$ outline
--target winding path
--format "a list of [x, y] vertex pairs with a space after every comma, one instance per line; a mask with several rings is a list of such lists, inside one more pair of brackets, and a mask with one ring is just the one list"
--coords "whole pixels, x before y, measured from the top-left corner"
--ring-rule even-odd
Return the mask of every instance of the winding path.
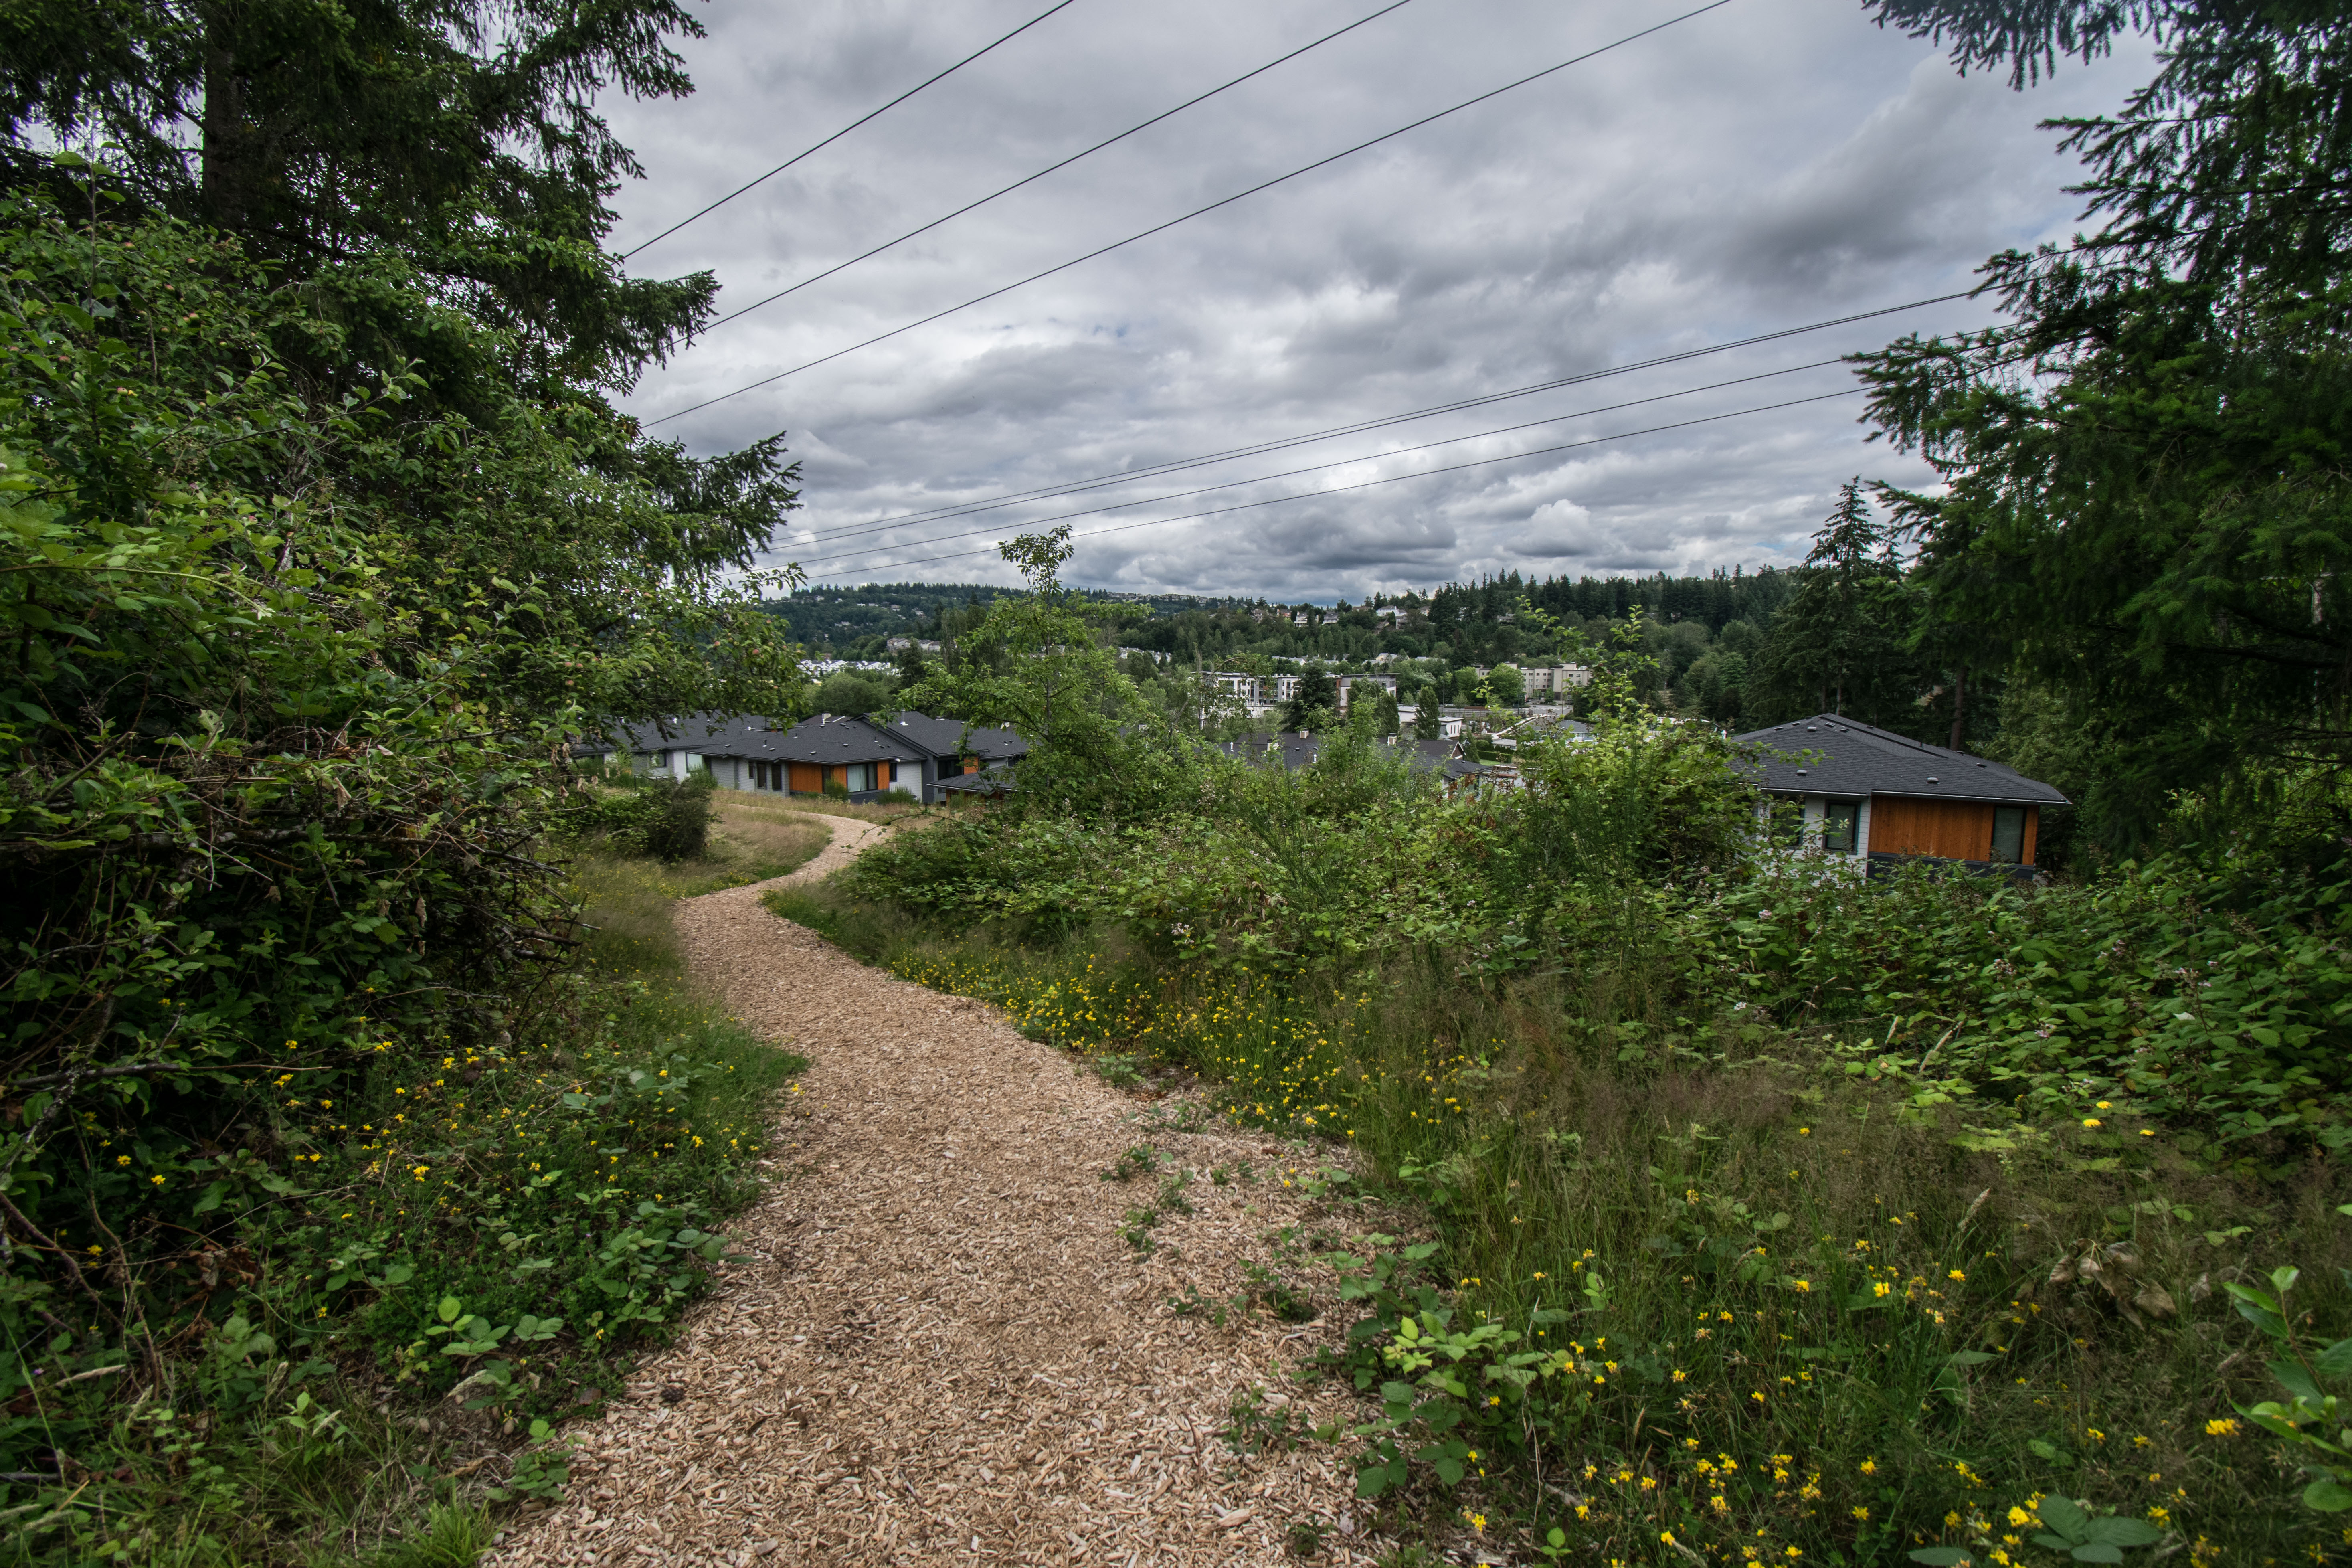
[[[693, 975], [752, 1028], [813, 1058], [771, 1145], [772, 1185], [734, 1228], [749, 1261], [690, 1313], [677, 1344], [643, 1363], [625, 1399], [573, 1432], [582, 1450], [566, 1502], [509, 1533], [488, 1561], [510, 1568], [634, 1563], [749, 1564], [1088, 1563], [1213, 1565], [1280, 1563], [1294, 1523], [1319, 1524], [1329, 1563], [1367, 1563], [1378, 1548], [1350, 1514], [1351, 1480], [1328, 1445], [1237, 1457], [1221, 1438], [1235, 1393], [1263, 1384], [1312, 1421], [1353, 1415], [1339, 1394], [1285, 1384], [1277, 1370], [1342, 1333], [1341, 1313], [1299, 1327], [1255, 1311], [1218, 1326], [1168, 1304], [1187, 1290], [1228, 1299], [1244, 1287], [1244, 1262], [1271, 1263], [1271, 1233], [1318, 1223], [1312, 1205], [1280, 1180], [1299, 1161], [1271, 1137], [1223, 1128], [1190, 1134], [1140, 1125], [1166, 1108], [1109, 1088], [975, 1001], [946, 996], [866, 967], [761, 907], [767, 888], [829, 874], [887, 830], [831, 817], [835, 842], [793, 877], [681, 902], [676, 917]], [[1145, 1141], [1202, 1176], [1183, 1194], [1198, 1212], [1161, 1221], [1157, 1252], [1139, 1258], [1118, 1235], [1130, 1206], [1152, 1202], [1153, 1182], [1101, 1179], [1124, 1150]], [[1261, 1179], [1216, 1184], [1205, 1173], [1245, 1160]]]

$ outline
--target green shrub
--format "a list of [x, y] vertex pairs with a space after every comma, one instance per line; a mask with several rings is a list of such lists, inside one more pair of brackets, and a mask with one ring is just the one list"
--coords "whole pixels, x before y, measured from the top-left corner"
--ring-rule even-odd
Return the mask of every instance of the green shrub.
[[639, 780], [604, 794], [579, 812], [574, 831], [598, 835], [615, 854], [674, 862], [701, 856], [708, 847], [715, 786], [709, 773], [697, 770], [681, 782], [666, 776]]

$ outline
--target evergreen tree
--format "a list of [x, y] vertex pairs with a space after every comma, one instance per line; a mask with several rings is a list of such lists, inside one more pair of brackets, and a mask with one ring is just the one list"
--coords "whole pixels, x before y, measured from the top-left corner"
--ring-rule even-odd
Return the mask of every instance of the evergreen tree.
[[1330, 728], [1338, 707], [1338, 690], [1336, 682], [1327, 671], [1315, 668], [1299, 679], [1291, 700], [1284, 708], [1282, 723], [1286, 731], [1304, 733]]
[[1872, 511], [1857, 478], [1842, 486], [1838, 501], [1812, 543], [1803, 584], [1770, 622], [1768, 645], [1754, 671], [1763, 710], [1748, 714], [1750, 721], [1768, 722], [1811, 712], [1844, 713], [1881, 726], [1899, 728], [1916, 720], [1916, 672], [1909, 648], [1919, 612], [1893, 553], [1889, 531]]
[[622, 387], [706, 320], [717, 288], [707, 272], [667, 282], [625, 278], [599, 245], [614, 219], [605, 199], [639, 165], [596, 110], [599, 94], [614, 89], [638, 99], [684, 96], [692, 87], [667, 39], [703, 32], [674, 0], [26, 0], [0, 10], [0, 181], [56, 189], [57, 173], [35, 144], [114, 148], [119, 181], [142, 206], [238, 236], [247, 252], [331, 288], [334, 311], [359, 332], [425, 363], [436, 395], [455, 396], [472, 374], [425, 321], [375, 309], [363, 262], [394, 260], [436, 298], [508, 334], [512, 359], [554, 383]]
[[2103, 752], [2084, 808], [2085, 826], [2116, 849], [2143, 842], [2183, 792], [2218, 792], [2251, 821], [2278, 791], [2297, 791], [2352, 826], [2344, 781], [2352, 751], [2352, 621], [2341, 588], [2352, 563], [2352, 486], [2339, 456], [2352, 439], [2352, 357], [2345, 353], [2352, 250], [2352, 11], [2340, 0], [2246, 5], [2165, 1], [2124, 6], [2064, 0], [2027, 11], [1997, 0], [1878, 0], [1879, 21], [1947, 42], [1963, 68], [2006, 66], [2020, 88], [2069, 56], [2090, 59], [2135, 29], [2158, 45], [2156, 74], [2116, 116], [2062, 121], [2065, 145], [2083, 156], [2096, 226], [2074, 246], [1996, 256], [1984, 270], [2015, 324], [1948, 339], [1907, 339], [1863, 361], [1878, 424], [1937, 467], [1941, 491], [1899, 498], [1900, 521], [1920, 538], [1923, 577], [1938, 626], [1971, 629], [2074, 712], [2096, 717]]

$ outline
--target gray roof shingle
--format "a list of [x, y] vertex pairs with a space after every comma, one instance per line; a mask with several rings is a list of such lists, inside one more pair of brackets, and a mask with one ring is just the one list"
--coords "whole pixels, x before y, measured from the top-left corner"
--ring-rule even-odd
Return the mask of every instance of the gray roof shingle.
[[936, 718], [908, 710], [899, 712], [888, 724], [894, 737], [912, 743], [934, 757], [943, 759], [971, 755], [985, 762], [1012, 761], [1025, 756], [1030, 749], [1028, 742], [1010, 729], [974, 727], [967, 739], [962, 721]]
[[[819, 763], [835, 765], [873, 761], [921, 762], [927, 754], [922, 749], [864, 721], [839, 716], [813, 717], [785, 730], [773, 729], [767, 720], [756, 716], [698, 714], [661, 725], [629, 725], [625, 731], [631, 750], [648, 752], [677, 749], [710, 757]], [[600, 744], [575, 747], [581, 754], [597, 754], [610, 749]]]
[[1759, 744], [1766, 753], [1754, 767], [1759, 784], [1768, 793], [1854, 797], [1875, 795], [2026, 805], [2067, 805], [2067, 798], [2052, 785], [2023, 776], [2002, 763], [1905, 737], [1843, 716], [1822, 714], [1736, 736], [1737, 741]]

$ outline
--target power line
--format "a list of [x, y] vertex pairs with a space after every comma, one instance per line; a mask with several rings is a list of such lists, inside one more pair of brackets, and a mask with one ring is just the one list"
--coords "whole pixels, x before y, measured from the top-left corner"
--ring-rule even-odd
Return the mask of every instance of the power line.
[[[1022, 521], [1018, 526], [1025, 531], [1060, 521], [1297, 477], [1334, 468], [1346, 467], [1538, 427], [1821, 368], [1843, 363], [1839, 356], [1828, 359], [1499, 427], [1478, 431], [1408, 447], [1312, 464], [1301, 468], [1122, 502]], [[893, 545], [874, 547], [799, 561], [800, 565], [830, 564], [859, 556], [940, 543], [992, 531], [985, 528]]]
[[1969, 297], [1976, 290], [1960, 290], [1893, 306], [1838, 317], [1383, 416], [1167, 462], [898, 514], [810, 532], [809, 543], [864, 534], [884, 527], [977, 514], [1031, 500], [1049, 499], [1164, 475], [1236, 458], [1259, 455], [1597, 381]]
[[924, 225], [713, 321], [704, 331], [711, 331], [931, 230], [1089, 156], [1410, 4], [1412, 0], [1392, 0], [1391, 4], [1155, 116]]
[[[1549, 447], [1496, 458], [1474, 460], [1450, 466], [1233, 505], [1171, 518], [1149, 520], [1073, 532], [1075, 540], [1223, 515], [1297, 500], [1313, 499], [1507, 462], [1785, 408], [1860, 395], [1867, 389], [1856, 387], [1825, 394]], [[877, 564], [869, 570], [891, 570], [999, 553], [992, 547]]]
[[1730, 4], [1732, 0], [1711, 0], [1706, 5], [1481, 94], [1065, 262], [849, 346], [645, 423], [646, 428], [656, 426], [871, 346], [1098, 258], [1504, 94], [1685, 21]]
[[624, 262], [834, 142], [1059, 12], [1076, 0], [1060, 0], [1048, 9], [789, 159], [621, 255]]

